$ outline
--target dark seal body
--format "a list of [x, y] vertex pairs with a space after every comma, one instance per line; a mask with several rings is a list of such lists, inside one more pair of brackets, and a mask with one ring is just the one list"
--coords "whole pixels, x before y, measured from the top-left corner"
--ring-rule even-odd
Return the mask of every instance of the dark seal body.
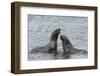
[[49, 43], [42, 47], [37, 47], [33, 49], [32, 49], [30, 53], [36, 53], [40, 52], [45, 53], [54, 53], [52, 54], [57, 55], [57, 45], [58, 47], [57, 43], [57, 39], [60, 32], [60, 29], [57, 29], [53, 31], [51, 35]]
[[63, 55], [62, 56], [66, 59], [72, 58], [73, 55], [75, 58], [75, 55], [79, 55], [77, 56], [82, 57], [82, 55], [87, 56], [87, 51], [83, 49], [78, 49], [73, 47], [72, 43], [70, 41], [67, 36], [63, 35], [60, 36], [60, 37], [62, 41], [63, 51]]

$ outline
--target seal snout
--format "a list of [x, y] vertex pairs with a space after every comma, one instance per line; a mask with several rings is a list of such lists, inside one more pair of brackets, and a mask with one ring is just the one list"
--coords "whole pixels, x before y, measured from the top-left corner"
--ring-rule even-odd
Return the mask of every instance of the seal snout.
[[64, 40], [65, 36], [62, 34], [61, 36], [60, 34], [60, 39], [63, 40]]
[[60, 39], [67, 42], [68, 41], [69, 41], [68, 37], [62, 34], [61, 36], [60, 34]]
[[61, 34], [60, 37], [61, 41], [63, 37], [62, 36]]
[[57, 30], [56, 28], [56, 32], [59, 34], [61, 30], [59, 27]]
[[61, 29], [59, 28], [56, 30], [61, 31]]

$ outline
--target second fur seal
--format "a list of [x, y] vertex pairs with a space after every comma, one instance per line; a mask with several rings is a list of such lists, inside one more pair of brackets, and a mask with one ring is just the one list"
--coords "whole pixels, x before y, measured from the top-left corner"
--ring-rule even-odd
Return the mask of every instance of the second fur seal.
[[63, 35], [60, 35], [60, 37], [62, 41], [63, 51], [63, 55], [61, 56], [64, 56], [64, 59], [68, 59], [72, 56], [70, 55], [76, 55], [74, 54], [81, 55], [85, 55], [86, 56], [87, 55], [87, 51], [83, 49], [78, 49], [73, 47], [72, 43], [70, 41], [67, 36]]
[[60, 28], [56, 29], [52, 32], [52, 33], [50, 37], [50, 39], [49, 43], [42, 47], [37, 47], [33, 49], [32, 49], [30, 53], [36, 53], [40, 52], [45, 53], [53, 53], [56, 57], [57, 53], [57, 46], [58, 46], [57, 42], [58, 36], [60, 33]]

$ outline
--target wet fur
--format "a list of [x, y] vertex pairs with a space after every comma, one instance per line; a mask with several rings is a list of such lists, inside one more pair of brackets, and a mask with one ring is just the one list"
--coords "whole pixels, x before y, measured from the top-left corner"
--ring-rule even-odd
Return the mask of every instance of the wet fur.
[[48, 44], [42, 47], [37, 47], [33, 49], [32, 49], [30, 53], [36, 53], [40, 52], [45, 53], [53, 53], [56, 57], [57, 53], [57, 45], [58, 47], [57, 42], [58, 36], [60, 32], [60, 29], [57, 29], [53, 31], [51, 35], [50, 40]]
[[73, 47], [72, 43], [70, 41], [67, 36], [63, 35], [60, 35], [60, 39], [62, 40], [63, 51], [63, 55], [61, 55], [65, 58], [70, 58], [71, 55], [79, 53], [80, 54], [87, 54], [87, 51], [83, 49], [78, 49]]

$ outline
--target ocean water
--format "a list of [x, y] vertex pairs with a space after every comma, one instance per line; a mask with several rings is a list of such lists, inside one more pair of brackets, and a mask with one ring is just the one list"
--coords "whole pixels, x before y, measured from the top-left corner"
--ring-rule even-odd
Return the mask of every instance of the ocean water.
[[[42, 15], [28, 15], [28, 50], [29, 48], [28, 52], [30, 52], [33, 48], [45, 46], [49, 41], [50, 36], [53, 31], [58, 28], [62, 29], [61, 30], [61, 33], [67, 36], [70, 40], [74, 47], [79, 49], [83, 49], [88, 51], [88, 17], [84, 17], [70, 16], [58, 16]], [[53, 55], [52, 54], [38, 53], [39, 54], [30, 53], [32, 54], [28, 53], [28, 60], [50, 60], [55, 59]], [[63, 51], [62, 48], [61, 41], [58, 37], [58, 51], [59, 49], [61, 53]], [[75, 55], [77, 56], [73, 56], [73, 58], [81, 58], [81, 56], [79, 55]], [[88, 56], [82, 56], [82, 58], [86, 58]], [[58, 60], [59, 59], [61, 59], [63, 58], [59, 56]]]

